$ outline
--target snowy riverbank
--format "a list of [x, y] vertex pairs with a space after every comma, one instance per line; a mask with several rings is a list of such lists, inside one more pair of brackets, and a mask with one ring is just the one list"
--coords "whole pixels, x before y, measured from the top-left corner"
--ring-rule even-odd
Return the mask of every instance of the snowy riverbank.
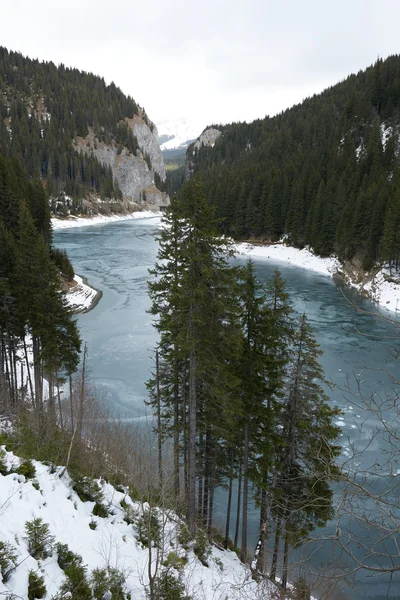
[[95, 216], [79, 217], [71, 216], [67, 218], [52, 218], [51, 221], [53, 229], [63, 229], [88, 226], [92, 225], [107, 224], [113, 222], [128, 220], [149, 218], [156, 217], [160, 217], [163, 213], [156, 211], [148, 211], [144, 210], [126, 214], [96, 215]]
[[[151, 211], [137, 211], [137, 212], [121, 215], [117, 214], [107, 215], [98, 215], [90, 217], [79, 217], [71, 216], [65, 219], [55, 218], [50, 219], [54, 230], [61, 229], [66, 229], [96, 225], [128, 220], [160, 217], [163, 213]], [[75, 274], [74, 281], [77, 283], [68, 290], [66, 295], [68, 303], [75, 313], [82, 313], [87, 312], [96, 306], [102, 295], [102, 292], [92, 287], [88, 284], [87, 280]]]
[[355, 288], [362, 294], [369, 297], [373, 301], [381, 307], [394, 312], [400, 311], [400, 284], [395, 282], [390, 276], [388, 269], [383, 268], [374, 276], [362, 283], [355, 282], [343, 277], [343, 267], [339, 260], [335, 257], [323, 258], [316, 255], [306, 248], [300, 250], [282, 243], [273, 244], [268, 246], [254, 245], [247, 243], [240, 243], [235, 245], [238, 254], [277, 261], [282, 261], [293, 265], [297, 267], [320, 273], [324, 275], [332, 277], [337, 275], [344, 279], [347, 285]]
[[75, 273], [74, 278], [76, 284], [69, 289], [66, 295], [68, 305], [72, 308], [75, 313], [80, 313], [87, 312], [96, 306], [102, 295], [102, 292], [88, 285], [86, 280]]

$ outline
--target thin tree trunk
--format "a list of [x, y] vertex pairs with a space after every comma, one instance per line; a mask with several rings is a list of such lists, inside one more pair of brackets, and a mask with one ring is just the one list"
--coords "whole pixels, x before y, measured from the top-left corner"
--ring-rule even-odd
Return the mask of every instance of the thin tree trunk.
[[283, 558], [282, 579], [282, 586], [285, 591], [287, 587], [288, 571], [288, 564], [289, 550], [288, 533], [285, 525], [285, 534], [284, 553]]
[[[157, 422], [158, 444], [158, 467], [159, 485], [159, 489], [162, 490], [163, 486], [163, 475], [162, 452], [162, 445], [161, 422], [161, 408], [160, 395], [159, 372], [159, 354], [157, 349], [156, 352], [156, 388], [157, 410]], [[175, 453], [175, 447], [174, 450]]]
[[73, 390], [72, 381], [72, 377], [70, 374], [69, 379], [70, 401], [70, 405], [71, 425], [71, 431], [75, 430], [74, 429], [74, 421], [73, 398]]
[[174, 491], [176, 502], [179, 498], [180, 494], [180, 472], [179, 459], [180, 455], [179, 440], [179, 389], [178, 368], [178, 364], [175, 358], [174, 369], [175, 367], [174, 380], [174, 433], [173, 437], [174, 441], [173, 445], [174, 463]]
[[32, 381], [28, 355], [26, 341], [25, 335], [23, 339], [24, 349], [25, 361], [26, 363], [27, 375], [29, 386], [31, 397], [32, 404], [34, 408], [36, 407], [35, 398]]
[[244, 445], [243, 468], [243, 493], [242, 516], [242, 526], [241, 547], [240, 558], [242, 562], [246, 562], [248, 557], [247, 554], [247, 526], [248, 504], [248, 451], [249, 439], [248, 422], [246, 419], [244, 426]]
[[277, 564], [279, 552], [279, 546], [281, 535], [281, 521], [279, 515], [276, 518], [276, 526], [274, 544], [272, 560], [270, 574], [270, 580], [275, 581], [277, 569]]
[[58, 404], [60, 419], [60, 425], [62, 431], [64, 429], [63, 418], [62, 412], [61, 401], [60, 389], [59, 380], [57, 380], [57, 394]]
[[227, 512], [225, 532], [224, 547], [226, 549], [228, 548], [229, 536], [230, 527], [231, 509], [232, 496], [233, 484], [233, 469], [234, 451], [233, 446], [231, 450], [230, 465], [229, 476], [228, 499]]
[[239, 527], [240, 523], [241, 501], [242, 479], [242, 463], [241, 461], [239, 466], [238, 487], [237, 502], [236, 523], [235, 530], [234, 545], [236, 549], [238, 547]]
[[[195, 521], [196, 515], [196, 500], [195, 496], [196, 488], [196, 435], [197, 431], [196, 422], [197, 400], [197, 358], [193, 343], [191, 345], [189, 358], [190, 362], [189, 385], [189, 436], [188, 459], [189, 476], [188, 479], [188, 524], [190, 533], [194, 536], [196, 531], [196, 525]], [[191, 334], [193, 338], [193, 323], [191, 326]], [[190, 318], [193, 319], [193, 314]]]

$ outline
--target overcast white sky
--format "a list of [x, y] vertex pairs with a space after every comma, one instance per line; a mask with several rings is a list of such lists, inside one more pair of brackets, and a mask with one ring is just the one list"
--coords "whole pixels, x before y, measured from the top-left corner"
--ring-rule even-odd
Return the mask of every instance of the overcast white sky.
[[206, 124], [250, 120], [275, 114], [374, 62], [377, 58], [400, 53], [400, 0], [274, 0], [230, 0], [140, 0], [41, 0], [38, 4], [22, 0], [11, 0], [1, 6], [0, 44], [29, 56], [94, 72], [104, 77], [107, 82], [113, 81], [145, 108], [150, 118], [157, 122], [167, 119], [184, 118], [202, 129]]

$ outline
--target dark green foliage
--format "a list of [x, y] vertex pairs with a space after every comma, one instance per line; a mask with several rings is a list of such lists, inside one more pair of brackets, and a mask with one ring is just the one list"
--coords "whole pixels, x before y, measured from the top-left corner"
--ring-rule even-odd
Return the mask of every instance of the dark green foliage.
[[43, 598], [46, 594], [47, 590], [45, 585], [44, 578], [33, 571], [30, 571], [28, 581], [28, 600], [34, 600], [35, 598], [39, 599]]
[[89, 477], [79, 474], [74, 474], [72, 477], [72, 486], [73, 490], [77, 493], [80, 499], [84, 502], [89, 501], [99, 503], [101, 503], [103, 496], [101, 489], [98, 483], [93, 479]]
[[96, 530], [97, 528], [97, 521], [96, 521], [92, 519], [89, 524], [90, 529], [92, 530]]
[[31, 459], [26, 459], [21, 462], [21, 464], [16, 471], [18, 474], [23, 475], [28, 479], [32, 479], [34, 478], [36, 474], [36, 470], [34, 465], [33, 464]]
[[54, 262], [61, 272], [69, 281], [73, 279], [74, 274], [74, 270], [72, 265], [65, 250], [61, 250], [57, 248], [53, 248], [51, 252], [51, 257]]
[[124, 510], [124, 515], [123, 520], [129, 525], [133, 524], [135, 523], [137, 518], [135, 510], [131, 506], [127, 505], [127, 506]]
[[49, 525], [43, 522], [42, 518], [36, 518], [31, 521], [26, 522], [25, 529], [28, 539], [28, 549], [31, 556], [37, 559], [44, 559], [51, 555], [53, 550], [54, 538], [50, 533]]
[[57, 553], [57, 560], [58, 564], [62, 570], [64, 570], [73, 563], [77, 559], [77, 555], [70, 551], [67, 544], [57, 543], [56, 547]]
[[138, 538], [143, 547], [148, 547], [150, 544], [156, 547], [160, 544], [160, 533], [161, 535], [159, 519], [154, 509], [151, 508], [143, 510], [143, 513], [136, 519], [136, 527], [138, 534]]
[[[26, 58], [19, 54], [0, 47], [0, 67], [1, 89], [0, 148], [9, 156], [16, 157], [33, 180], [45, 181], [48, 194], [55, 197], [63, 190], [72, 200], [69, 210], [76, 211], [81, 204], [82, 196], [88, 191], [94, 190], [103, 198], [120, 197], [120, 190], [114, 185], [111, 169], [98, 161], [93, 154], [82, 152], [83, 140], [79, 146], [77, 137], [84, 138], [91, 132], [95, 144], [99, 143], [116, 144], [121, 152], [123, 148], [136, 155], [138, 144], [128, 120], [139, 114], [139, 108], [131, 97], [126, 97], [114, 83], [106, 86], [104, 79], [88, 73]], [[143, 119], [150, 124], [144, 113]]]
[[106, 593], [111, 594], [111, 600], [125, 600], [126, 597], [125, 592], [125, 581], [126, 579], [124, 574], [116, 568], [109, 567], [102, 569], [95, 569], [92, 573], [91, 582], [93, 593], [93, 597], [97, 600], [103, 600]]
[[172, 573], [166, 570], [156, 579], [154, 586], [154, 597], [158, 600], [190, 600], [190, 596], [186, 595], [184, 584]]
[[[400, 55], [378, 61], [367, 69], [283, 112], [272, 118], [217, 127], [223, 132], [213, 147], [202, 147], [193, 155], [194, 146], [188, 148], [187, 158], [193, 171], [201, 174], [208, 199], [215, 208], [223, 231], [237, 238], [255, 238], [272, 241], [287, 233], [291, 243], [299, 247], [309, 245], [322, 256], [337, 253], [342, 260], [361, 255], [364, 268], [370, 268], [375, 260], [385, 260], [397, 265], [400, 252], [400, 240], [397, 230], [399, 220], [398, 199], [400, 192], [400, 158], [398, 154], [400, 115]], [[381, 130], [386, 130], [385, 140]]]
[[97, 502], [96, 502], [92, 511], [94, 516], [105, 518], [109, 516], [109, 512], [107, 508], [104, 504]]
[[4, 450], [0, 448], [0, 473], [1, 475], [5, 475], [8, 473], [8, 469], [6, 461], [6, 455], [5, 450]]
[[73, 600], [91, 600], [92, 594], [90, 586], [86, 576], [87, 567], [83, 565], [82, 557], [77, 554], [70, 551], [67, 545], [58, 543], [57, 545], [58, 563], [60, 567], [64, 572], [67, 579], [62, 585], [60, 589], [61, 597], [66, 594], [71, 594], [69, 597]]
[[6, 542], [0, 541], [0, 571], [1, 579], [5, 584], [9, 578], [17, 563], [18, 555], [16, 549], [10, 544]]
[[199, 529], [196, 534], [194, 546], [193, 548], [194, 552], [204, 566], [209, 567], [208, 563], [207, 559], [208, 559], [211, 553], [211, 547], [208, 538], [207, 534], [201, 529]]
[[175, 552], [170, 552], [167, 556], [167, 557], [163, 564], [167, 567], [170, 567], [178, 571], [182, 570], [187, 563], [187, 559], [186, 556], [181, 557]]

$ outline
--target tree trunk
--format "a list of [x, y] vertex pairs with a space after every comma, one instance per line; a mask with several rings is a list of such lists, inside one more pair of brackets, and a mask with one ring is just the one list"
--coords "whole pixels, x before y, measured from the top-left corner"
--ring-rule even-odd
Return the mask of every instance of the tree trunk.
[[237, 502], [236, 523], [235, 530], [234, 545], [236, 549], [238, 547], [239, 527], [240, 523], [241, 501], [242, 478], [242, 463], [241, 461], [239, 466], [238, 487]]
[[273, 554], [270, 573], [270, 580], [275, 581], [277, 569], [277, 565], [279, 550], [279, 546], [281, 534], [281, 521], [279, 517], [276, 517], [276, 525], [274, 545]]
[[230, 463], [229, 478], [228, 499], [227, 512], [225, 532], [224, 547], [226, 549], [228, 548], [229, 536], [230, 527], [231, 509], [232, 494], [233, 486], [233, 469], [234, 451], [232, 446], [231, 453]]
[[288, 533], [285, 527], [285, 534], [284, 553], [283, 558], [282, 579], [282, 586], [285, 591], [287, 587], [288, 571], [288, 564], [289, 550]]
[[196, 424], [197, 398], [197, 359], [196, 352], [192, 343], [190, 349], [189, 362], [190, 360], [189, 387], [189, 435], [188, 458], [188, 524], [191, 535], [194, 536], [196, 532], [196, 500], [195, 496], [196, 490], [196, 435], [197, 431]]
[[240, 558], [242, 562], [247, 562], [247, 525], [248, 503], [248, 453], [249, 437], [248, 422], [246, 419], [244, 426], [244, 444], [243, 467], [243, 494], [242, 517], [242, 526], [241, 547]]
[[[158, 469], [159, 485], [159, 489], [162, 490], [163, 486], [163, 475], [162, 452], [162, 444], [161, 421], [161, 409], [160, 394], [159, 371], [159, 354], [157, 349], [156, 352], [156, 389], [157, 411], [157, 430], [158, 438], [157, 436], [158, 446]], [[174, 451], [175, 453], [175, 446]]]

